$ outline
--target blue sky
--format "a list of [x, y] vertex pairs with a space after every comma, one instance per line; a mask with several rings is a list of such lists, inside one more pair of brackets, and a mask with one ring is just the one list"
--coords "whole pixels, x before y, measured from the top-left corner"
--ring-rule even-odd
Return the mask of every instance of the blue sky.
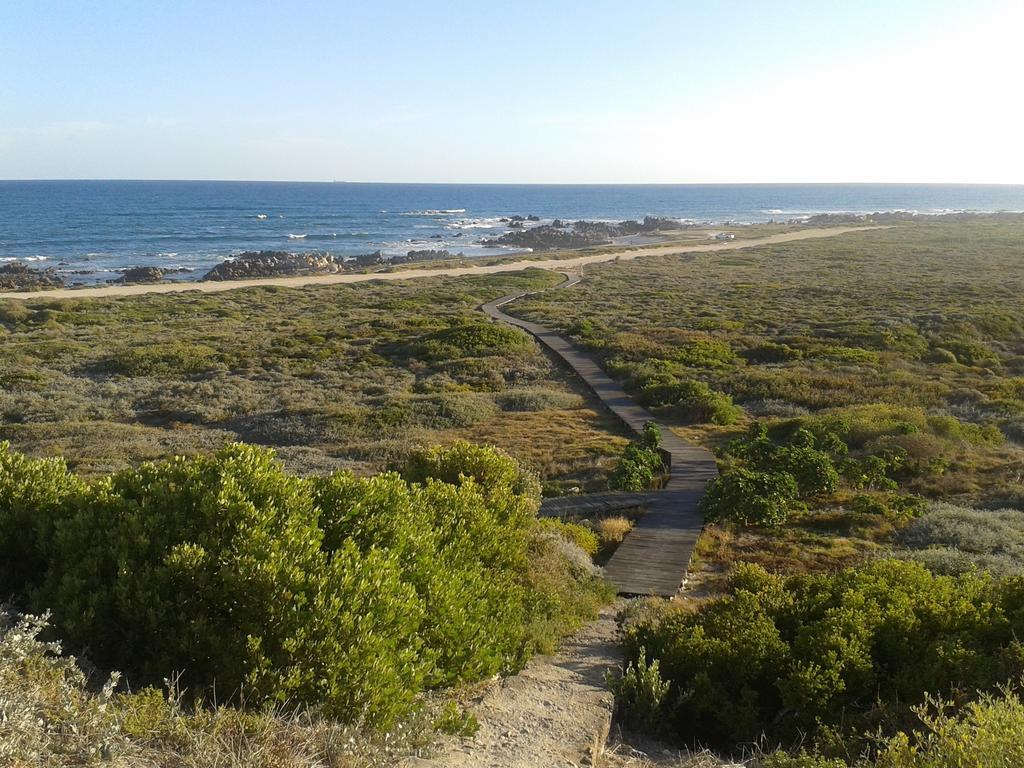
[[0, 6], [0, 178], [189, 178], [503, 182], [939, 181], [1024, 183], [1024, 109], [1020, 97], [1024, 4], [1017, 0], [879, 0], [592, 2], [249, 2], [5, 0]]

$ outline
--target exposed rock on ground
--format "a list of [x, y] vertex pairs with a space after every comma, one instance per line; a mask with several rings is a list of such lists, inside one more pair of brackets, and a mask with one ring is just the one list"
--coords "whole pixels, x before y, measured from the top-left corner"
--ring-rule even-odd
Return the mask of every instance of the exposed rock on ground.
[[117, 284], [150, 284], [159, 282], [166, 276], [170, 274], [184, 273], [191, 272], [189, 268], [167, 269], [154, 266], [139, 266], [122, 270], [122, 276], [110, 282]]
[[207, 280], [234, 280], [318, 274], [330, 274], [345, 271], [344, 263], [328, 253], [317, 252], [295, 253], [280, 251], [261, 251], [257, 252], [245, 252], [212, 268], [202, 279]]
[[426, 249], [409, 251], [406, 255], [388, 256], [381, 251], [344, 258], [325, 252], [307, 252], [297, 253], [278, 251], [245, 252], [212, 268], [201, 280], [220, 281], [341, 273], [371, 266], [387, 264], [400, 264], [422, 261], [461, 258], [463, 254], [453, 254], [447, 250]]
[[526, 228], [522, 222], [535, 220], [536, 217], [513, 217], [507, 221], [514, 230], [495, 238], [483, 241], [483, 245], [493, 245], [523, 247], [538, 251], [583, 248], [609, 244], [618, 237], [669, 230], [681, 229], [685, 226], [677, 220], [648, 216], [641, 222], [630, 220], [617, 223], [578, 221], [571, 223], [555, 220], [552, 224]]
[[54, 268], [34, 269], [20, 262], [10, 262], [0, 266], [0, 289], [7, 290], [38, 290], [65, 287], [65, 281]]

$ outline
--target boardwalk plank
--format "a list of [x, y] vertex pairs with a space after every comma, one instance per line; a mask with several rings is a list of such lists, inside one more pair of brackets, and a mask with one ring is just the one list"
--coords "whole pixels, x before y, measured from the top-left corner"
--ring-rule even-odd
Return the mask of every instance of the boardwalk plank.
[[[620, 594], [674, 596], [685, 578], [693, 550], [703, 525], [698, 505], [707, 485], [718, 474], [714, 456], [705, 449], [682, 439], [637, 403], [605, 373], [594, 359], [576, 348], [567, 340], [541, 325], [507, 315], [500, 308], [525, 294], [513, 294], [485, 304], [480, 308], [491, 318], [520, 328], [530, 333], [565, 362], [587, 385], [607, 408], [639, 435], [647, 422], [655, 421], [662, 429], [662, 444], [671, 459], [671, 476], [662, 492], [639, 495], [647, 499], [647, 510], [606, 565], [606, 576], [616, 587]], [[568, 275], [559, 288], [567, 288], [579, 282], [580, 277]], [[575, 497], [582, 509], [587, 497]], [[549, 511], [560, 509], [556, 503], [548, 506]], [[597, 501], [599, 505], [610, 503], [606, 498]]]

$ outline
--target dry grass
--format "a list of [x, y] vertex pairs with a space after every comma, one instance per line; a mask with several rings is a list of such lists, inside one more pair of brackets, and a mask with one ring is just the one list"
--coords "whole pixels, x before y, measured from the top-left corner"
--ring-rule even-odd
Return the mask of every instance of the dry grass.
[[39, 641], [46, 622], [29, 616], [16, 619], [0, 611], [0, 765], [11, 768], [50, 768], [96, 765], [124, 768], [370, 768], [393, 765], [398, 756], [426, 750], [432, 737], [429, 717], [424, 712], [387, 733], [369, 734], [358, 727], [340, 725], [307, 712], [251, 712], [230, 708], [192, 709], [184, 705], [180, 694], [167, 695], [151, 689], [136, 693], [115, 693], [116, 674], [99, 691], [90, 685], [74, 658], [61, 656], [58, 644]]
[[596, 523], [597, 533], [603, 545], [607, 546], [616, 545], [622, 542], [625, 537], [633, 528], [633, 521], [626, 517], [622, 516], [617, 516], [599, 519]]
[[458, 437], [497, 444], [538, 470], [553, 487], [600, 487], [623, 442], [623, 428], [595, 407], [597, 402], [531, 339], [515, 331], [497, 335], [477, 308], [483, 301], [507, 293], [550, 286], [560, 278], [535, 270], [521, 274], [293, 289], [265, 287], [208, 295], [152, 295], [118, 299], [54, 299], [43, 296], [24, 302], [0, 301], [0, 439], [31, 455], [63, 455], [81, 475], [99, 475], [147, 460], [210, 451], [237, 440], [277, 447], [290, 470], [305, 474], [345, 468], [367, 475], [402, 461], [415, 445], [446, 443]]

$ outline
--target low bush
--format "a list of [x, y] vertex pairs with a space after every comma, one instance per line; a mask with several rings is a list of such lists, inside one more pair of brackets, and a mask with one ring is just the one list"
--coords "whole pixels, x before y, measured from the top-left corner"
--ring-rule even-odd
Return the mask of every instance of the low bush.
[[609, 488], [615, 490], [638, 492], [651, 489], [655, 479], [664, 472], [664, 462], [659, 449], [661, 439], [660, 430], [654, 422], [649, 422], [645, 425], [643, 435], [626, 447], [618, 464], [609, 477]]
[[799, 487], [793, 476], [783, 472], [768, 472], [739, 468], [713, 479], [699, 505], [706, 520], [713, 522], [726, 521], [744, 525], [757, 525], [766, 526], [777, 525], [785, 521], [798, 506], [796, 501], [799, 494]]
[[974, 575], [936, 576], [918, 564], [889, 560], [830, 574], [782, 578], [750, 564], [737, 567], [731, 578], [727, 596], [692, 611], [681, 609], [637, 616], [624, 630], [628, 661], [636, 665], [644, 652], [648, 663], [659, 662], [660, 675], [674, 693], [663, 702], [660, 720], [677, 739], [727, 748], [765, 738], [771, 743], [825, 747], [846, 757], [861, 754], [867, 732], [891, 735], [913, 724], [912, 704], [935, 692], [965, 703], [1024, 671], [1024, 650], [1017, 639], [1024, 630], [1024, 580], [998, 580]]
[[897, 543], [902, 549], [898, 555], [913, 559], [940, 573], [957, 574], [977, 569], [990, 571], [999, 576], [1024, 574], [1024, 512], [1014, 509], [985, 510], [934, 502], [925, 515], [913, 521], [898, 534]]
[[560, 520], [548, 518], [539, 520], [538, 524], [539, 530], [555, 533], [570, 542], [576, 545], [587, 554], [592, 557], [599, 551], [601, 543], [596, 533], [586, 526], [575, 523], [565, 522]]
[[778, 343], [766, 341], [749, 348], [740, 354], [750, 363], [782, 363], [802, 359], [804, 355], [802, 350], [783, 343]]
[[0, 720], [0, 764], [14, 768], [103, 765], [109, 768], [138, 768], [142, 766], [187, 766], [191, 768], [222, 768], [229, 765], [250, 768], [322, 768], [326, 754], [334, 765], [350, 768], [383, 768], [432, 741], [429, 718], [417, 713], [389, 732], [371, 733], [351, 725], [340, 724], [311, 711], [298, 712], [291, 709], [245, 711], [226, 706], [193, 708], [182, 701], [184, 693], [170, 684], [166, 692], [149, 687], [129, 694], [114, 691], [119, 676], [113, 674], [102, 687], [89, 680], [74, 658], [61, 655], [59, 643], [39, 639], [52, 631], [41, 617], [11, 616], [0, 610], [0, 699], [3, 703], [3, 716]]
[[500, 355], [521, 352], [530, 349], [532, 343], [529, 336], [517, 329], [495, 323], [483, 322], [475, 322], [455, 326], [430, 334], [412, 345], [412, 354], [431, 360], [440, 360], [464, 357], [478, 357]]
[[[558, 564], [565, 551], [553, 551], [545, 567], [561, 571], [561, 584], [533, 580], [530, 556], [539, 501], [539, 481], [498, 450], [458, 443], [448, 448], [424, 450], [410, 463], [405, 480], [395, 472], [361, 480], [345, 472], [307, 480], [285, 473], [271, 451], [236, 444], [213, 455], [145, 465], [87, 484], [70, 479], [60, 463], [3, 457], [17, 472], [2, 475], [11, 486], [0, 501], [0, 548], [17, 553], [24, 543], [14, 524], [29, 510], [36, 514], [36, 564], [20, 595], [37, 611], [52, 606], [58, 631], [72, 647], [88, 647], [92, 661], [102, 668], [123, 670], [135, 686], [156, 683], [180, 669], [182, 683], [202, 697], [216, 685], [220, 700], [317, 705], [342, 721], [386, 726], [407, 712], [421, 689], [476, 679], [518, 667], [552, 628], [568, 628], [604, 593], [595, 572]], [[0, 571], [9, 580], [13, 573], [5, 561]]]

